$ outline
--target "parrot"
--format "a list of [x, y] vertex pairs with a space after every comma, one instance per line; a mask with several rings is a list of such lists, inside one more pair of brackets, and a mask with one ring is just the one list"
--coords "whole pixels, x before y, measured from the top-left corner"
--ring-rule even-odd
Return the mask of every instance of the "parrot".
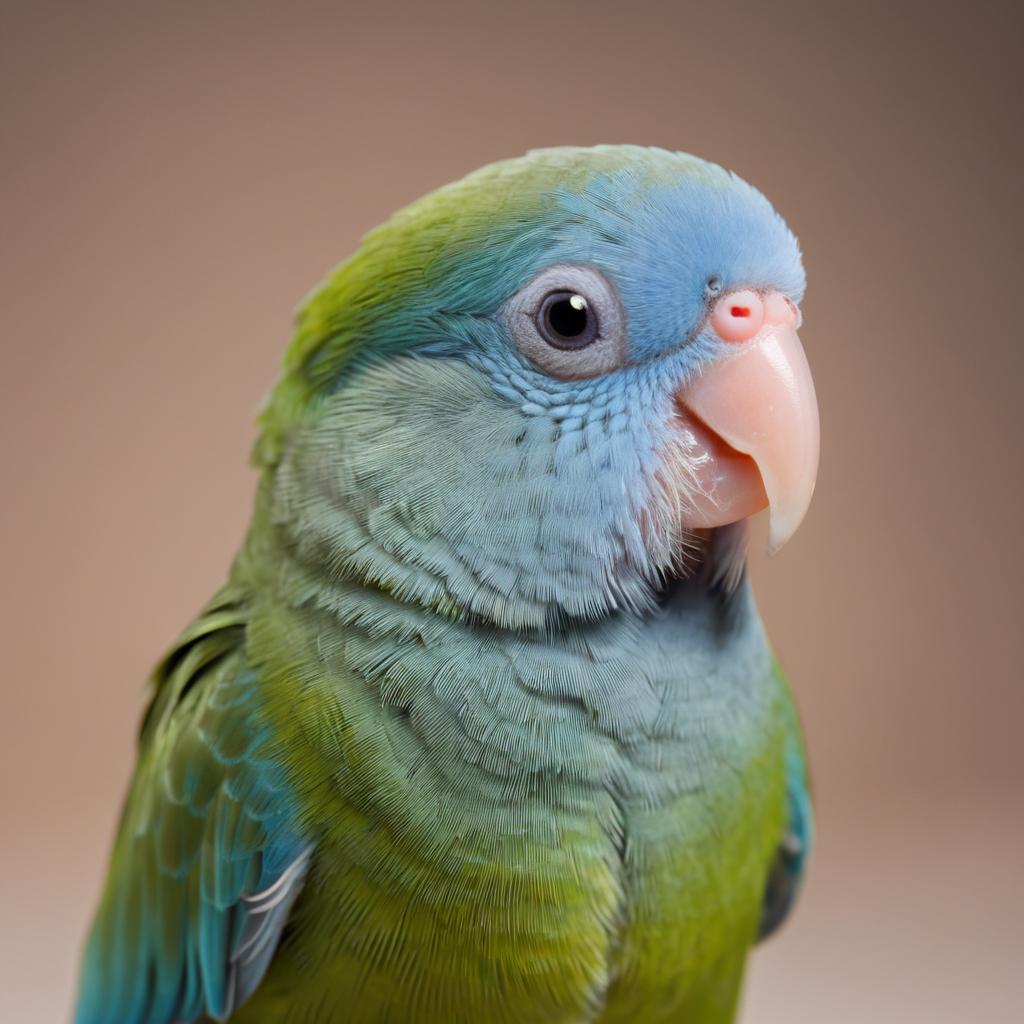
[[798, 239], [763, 194], [726, 168], [685, 153], [633, 145], [545, 148], [489, 165], [412, 203], [379, 227], [301, 304], [278, 380], [260, 411], [253, 457], [258, 479], [250, 524], [224, 583], [154, 670], [108, 874], [82, 955], [74, 1024], [312, 1024], [316, 1022], [733, 1022], [749, 951], [786, 920], [801, 888], [814, 831], [805, 747], [796, 706], [756, 608], [746, 567], [750, 518], [767, 509], [769, 551], [790, 539], [811, 504], [819, 456], [819, 410], [799, 330], [805, 277]]

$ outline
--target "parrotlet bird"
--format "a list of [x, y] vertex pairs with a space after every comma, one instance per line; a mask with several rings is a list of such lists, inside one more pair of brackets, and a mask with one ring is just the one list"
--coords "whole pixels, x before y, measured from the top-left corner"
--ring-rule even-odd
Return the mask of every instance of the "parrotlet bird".
[[780, 547], [796, 529], [812, 496], [818, 457], [818, 415], [810, 373], [796, 332], [805, 279], [796, 238], [760, 192], [722, 168], [689, 155], [631, 146], [549, 149], [487, 167], [414, 203], [377, 230], [304, 303], [279, 381], [262, 413], [255, 457], [260, 476], [251, 526], [225, 584], [155, 669], [135, 770], [82, 968], [76, 1024], [313, 1024], [317, 1022], [732, 1022], [749, 947], [783, 921], [797, 893], [812, 831], [803, 745], [791, 698], [763, 630], [744, 572], [746, 519], [768, 507], [770, 548]]

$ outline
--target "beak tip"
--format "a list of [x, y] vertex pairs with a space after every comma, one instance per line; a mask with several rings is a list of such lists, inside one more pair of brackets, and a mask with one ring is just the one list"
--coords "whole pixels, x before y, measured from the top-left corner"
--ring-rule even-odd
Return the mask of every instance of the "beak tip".
[[769, 557], [773, 557], [779, 553], [792, 536], [795, 530], [788, 527], [780, 529], [774, 521], [770, 521], [767, 546], [766, 550]]
[[770, 557], [776, 555], [794, 535], [804, 521], [812, 499], [814, 488], [812, 476], [812, 482], [799, 503], [786, 508], [779, 508], [775, 501], [769, 503], [769, 524], [767, 552]]

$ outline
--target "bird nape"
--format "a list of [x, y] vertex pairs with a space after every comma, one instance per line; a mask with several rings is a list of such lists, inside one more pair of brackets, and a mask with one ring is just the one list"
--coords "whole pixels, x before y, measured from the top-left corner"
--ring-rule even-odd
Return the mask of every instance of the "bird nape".
[[817, 403], [798, 331], [805, 278], [795, 237], [760, 192], [722, 168], [688, 155], [630, 146], [548, 149], [487, 167], [416, 202], [376, 230], [305, 302], [276, 388], [262, 413], [255, 455], [260, 475], [251, 524], [225, 584], [155, 670], [135, 769], [82, 968], [76, 1024], [181, 1024], [212, 1019], [264, 1024], [346, 1021], [731, 1022], [750, 945], [783, 921], [797, 893], [813, 831], [801, 734], [789, 691], [770, 650], [743, 571], [747, 519], [767, 507], [772, 549], [793, 535], [810, 502], [818, 459]]

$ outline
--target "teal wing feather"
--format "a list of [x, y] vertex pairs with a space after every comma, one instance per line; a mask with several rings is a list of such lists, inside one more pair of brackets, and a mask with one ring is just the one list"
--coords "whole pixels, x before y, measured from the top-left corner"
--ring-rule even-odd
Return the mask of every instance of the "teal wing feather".
[[[786, 826], [767, 880], [759, 929], [759, 939], [765, 938], [777, 930], [787, 918], [795, 903], [800, 891], [813, 841], [814, 824], [806, 758], [800, 725], [793, 705], [790, 701], [787, 705], [789, 718], [789, 729], [786, 748], [786, 797], [787, 803]], [[779, 671], [780, 682], [786, 685]]]
[[290, 910], [303, 885], [311, 848], [296, 827], [296, 807], [279, 764], [272, 758], [269, 732], [257, 713], [258, 679], [244, 661], [245, 609], [227, 590], [183, 636], [155, 675], [156, 691], [143, 725], [137, 768], [123, 813], [108, 879], [86, 948], [75, 1023], [84, 1024], [185, 1024], [207, 1017], [224, 1020], [256, 989], [274, 954]]

